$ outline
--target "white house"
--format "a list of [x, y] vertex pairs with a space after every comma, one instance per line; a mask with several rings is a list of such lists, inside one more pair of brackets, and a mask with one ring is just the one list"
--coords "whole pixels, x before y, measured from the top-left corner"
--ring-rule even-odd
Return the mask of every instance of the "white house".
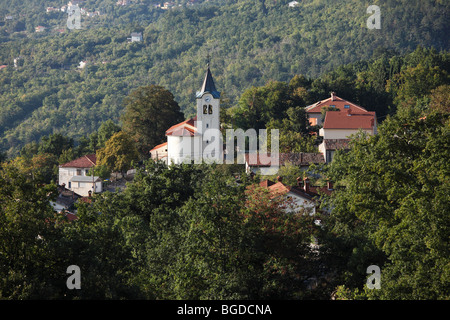
[[89, 191], [96, 193], [102, 192], [102, 180], [96, 176], [89, 176], [87, 175], [90, 169], [96, 165], [96, 154], [89, 154], [59, 166], [59, 185], [63, 186], [69, 190], [73, 191], [79, 195], [84, 196], [89, 196]]
[[220, 93], [216, 89], [212, 75], [208, 64], [207, 70], [202, 87], [196, 94], [197, 108], [197, 115], [171, 127], [166, 131], [167, 143], [167, 164], [175, 163], [174, 164], [208, 161], [221, 163], [223, 160], [223, 144], [221, 140], [220, 127]]
[[377, 125], [375, 112], [366, 112], [357, 114], [353, 114], [350, 109], [346, 111], [328, 111], [326, 114], [323, 126], [319, 131], [319, 135], [323, 137], [323, 141], [319, 146], [319, 150], [324, 156], [325, 162], [331, 162], [335, 151], [340, 149], [349, 150], [349, 138], [360, 131], [366, 132], [369, 135], [375, 135], [377, 132]]
[[346, 111], [328, 111], [326, 114], [323, 126], [319, 131], [319, 135], [323, 137], [323, 139], [347, 139], [354, 134], [361, 130], [370, 135], [376, 134], [377, 127], [376, 126], [376, 117], [375, 112], [368, 112], [357, 114], [353, 114], [350, 109]]
[[150, 151], [150, 156], [151, 158], [156, 160], [163, 161], [167, 162], [168, 150], [168, 143], [166, 142], [156, 146], [151, 150]]
[[278, 181], [276, 183], [269, 180], [261, 181], [260, 186], [268, 190], [272, 199], [281, 197], [285, 198], [284, 204], [286, 212], [297, 212], [302, 211], [306, 214], [312, 215], [316, 214], [320, 199], [319, 198], [321, 194], [325, 194], [330, 195], [333, 191], [333, 186], [329, 181], [325, 187], [312, 186], [308, 178], [303, 179], [299, 177], [297, 180], [297, 185], [293, 186], [286, 185], [282, 181], [282, 177], [278, 177]]
[[299, 5], [299, 2], [297, 1], [293, 1], [289, 2], [288, 6], [291, 7], [295, 7]]
[[131, 32], [131, 38], [127, 38], [132, 42], [141, 42], [143, 39], [142, 33], [133, 32], [132, 34]]

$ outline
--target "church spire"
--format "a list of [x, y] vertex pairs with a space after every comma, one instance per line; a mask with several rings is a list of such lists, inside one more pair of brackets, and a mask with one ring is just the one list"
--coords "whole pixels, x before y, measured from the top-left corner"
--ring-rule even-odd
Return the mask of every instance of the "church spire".
[[198, 98], [202, 97], [204, 93], [210, 93], [214, 98], [219, 99], [220, 97], [220, 92], [217, 91], [214, 82], [210, 69], [209, 65], [210, 65], [209, 59], [209, 55], [208, 54], [207, 65], [207, 70], [203, 83], [201, 90], [197, 92], [196, 96]]

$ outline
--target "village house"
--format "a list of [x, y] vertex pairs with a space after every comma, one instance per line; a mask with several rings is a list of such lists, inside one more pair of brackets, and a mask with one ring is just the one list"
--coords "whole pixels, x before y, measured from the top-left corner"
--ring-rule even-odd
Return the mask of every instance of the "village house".
[[[279, 167], [284, 166], [289, 163], [295, 166], [298, 166], [301, 170], [306, 171], [311, 164], [320, 164], [324, 163], [324, 156], [320, 153], [279, 153]], [[266, 164], [261, 161], [259, 157], [252, 157], [247, 152], [245, 155], [245, 169], [248, 174], [252, 173], [255, 174], [262, 174], [261, 169], [266, 168], [271, 166], [271, 164]], [[269, 157], [272, 155], [268, 152], [267, 157]]]
[[137, 33], [138, 32], [133, 32], [132, 34], [131, 32], [131, 37], [127, 39], [131, 42], [141, 42], [143, 39], [142, 33], [141, 32]]
[[341, 149], [345, 150], [349, 150], [349, 145], [350, 137], [360, 131], [362, 131], [370, 135], [375, 135], [377, 132], [376, 112], [368, 112], [355, 114], [349, 109], [345, 111], [328, 111], [326, 114], [323, 126], [319, 131], [319, 135], [323, 137], [323, 141], [319, 146], [319, 150], [324, 156], [325, 162], [328, 163], [332, 161], [333, 156], [336, 151]]
[[350, 110], [352, 114], [359, 114], [369, 112], [366, 109], [349, 101], [348, 101], [337, 96], [335, 92], [332, 92], [330, 98], [316, 102], [315, 104], [310, 105], [305, 108], [309, 121], [310, 125], [315, 126], [315, 125], [322, 126], [324, 117], [322, 110], [322, 108], [326, 108], [333, 109], [340, 111], [346, 111]]
[[332, 92], [330, 98], [320, 101], [305, 108], [311, 126], [320, 126], [319, 133], [323, 140], [319, 147], [320, 154], [323, 154], [324, 160], [327, 163], [331, 162], [334, 154], [338, 150], [349, 150], [350, 137], [361, 130], [369, 135], [375, 135], [377, 132], [377, 122], [376, 113], [369, 111], [362, 107], [356, 104], [337, 96], [335, 92]]
[[259, 185], [268, 190], [272, 199], [281, 197], [285, 197], [285, 210], [288, 212], [297, 212], [302, 211], [307, 214], [311, 215], [315, 215], [318, 211], [320, 203], [320, 195], [330, 195], [333, 191], [333, 186], [331, 182], [327, 182], [327, 186], [322, 187], [316, 186], [312, 186], [308, 177], [302, 178], [297, 178], [297, 185], [293, 186], [287, 185], [282, 182], [282, 177], [277, 177], [278, 181], [274, 182], [269, 180], [262, 181]]
[[93, 193], [102, 193], [102, 180], [97, 176], [88, 176], [89, 171], [96, 165], [96, 154], [89, 154], [59, 166], [59, 180], [58, 184], [84, 197], [89, 196]]
[[39, 26], [35, 27], [35, 32], [39, 32], [37, 33], [41, 32], [44, 32], [46, 29], [46, 27], [42, 26]]
[[168, 143], [166, 142], [156, 146], [151, 150], [150, 151], [150, 157], [155, 160], [158, 161], [162, 161], [167, 162], [167, 158], [168, 154], [167, 149], [168, 151]]

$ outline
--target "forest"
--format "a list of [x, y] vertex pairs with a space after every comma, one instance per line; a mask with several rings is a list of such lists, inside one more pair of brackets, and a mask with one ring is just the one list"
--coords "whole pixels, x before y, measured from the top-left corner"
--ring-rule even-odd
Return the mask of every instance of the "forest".
[[[135, 1], [118, 9], [99, 0], [86, 2], [86, 7], [111, 14], [86, 23], [86, 29], [62, 32], [34, 33], [35, 17], [39, 25], [56, 26], [65, 15], [47, 13], [39, 1], [26, 1], [22, 12], [14, 6], [0, 5], [0, 15], [18, 15], [22, 21], [12, 29], [9, 20], [0, 25], [0, 64], [8, 66], [0, 70], [0, 300], [281, 300], [448, 300], [450, 296], [449, 240], [450, 174], [449, 150], [450, 140], [450, 57], [446, 38], [448, 2], [442, 1], [380, 1], [383, 20], [382, 30], [367, 30], [365, 5], [358, 1], [301, 1], [299, 7], [289, 8], [286, 1], [212, 1], [165, 11], [152, 7], [157, 1]], [[330, 164], [310, 166], [311, 184], [319, 185], [332, 180], [334, 192], [317, 196], [319, 207], [314, 217], [302, 211], [285, 214], [285, 198], [274, 198], [258, 183], [268, 177], [247, 175], [242, 165], [170, 165], [149, 159], [148, 149], [165, 140], [164, 129], [194, 113], [195, 93], [201, 86], [209, 53], [216, 86], [221, 92], [221, 122], [225, 128], [279, 128], [281, 152], [317, 152], [317, 126], [309, 126], [304, 107], [330, 96], [330, 92], [377, 113], [378, 133], [370, 137], [361, 133], [352, 137], [350, 152], [337, 152]], [[59, 165], [90, 153], [97, 153], [98, 165], [90, 173], [108, 179], [111, 173], [137, 169], [134, 177], [123, 190], [107, 191], [77, 202], [76, 221], [54, 211], [50, 202], [58, 196], [57, 174]], [[382, 278], [380, 290], [367, 288], [367, 266], [380, 266]], [[81, 290], [71, 290], [67, 285], [67, 268], [74, 264], [81, 269]], [[307, 174], [294, 166], [279, 169], [284, 181], [292, 181]], [[131, 43], [126, 39], [134, 32], [143, 32], [144, 42]], [[48, 1], [50, 7], [66, 3]], [[80, 61], [87, 61], [85, 68], [78, 68]], [[20, 57], [16, 68], [12, 59]]]
[[[104, 122], [98, 130], [74, 145], [74, 140], [61, 134], [46, 136], [38, 143], [26, 145], [14, 160], [4, 158], [0, 171], [0, 298], [5, 299], [70, 299], [219, 300], [227, 299], [240, 300], [280, 299], [285, 300], [365, 300], [369, 299], [408, 300], [448, 300], [450, 279], [448, 238], [450, 234], [448, 214], [450, 188], [448, 152], [450, 120], [448, 62], [448, 54], [420, 48], [412, 53], [390, 61], [401, 61], [401, 71], [385, 79], [380, 93], [386, 92], [393, 106], [378, 127], [378, 134], [370, 137], [361, 134], [353, 137], [350, 152], [338, 152], [330, 164], [310, 167], [311, 172], [334, 182], [335, 190], [331, 196], [320, 195], [320, 210], [313, 216], [301, 212], [286, 215], [284, 198], [273, 198], [258, 182], [265, 177], [247, 175], [240, 165], [171, 165], [144, 159], [132, 136], [146, 134], [139, 130], [133, 132], [126, 122], [133, 120], [133, 106], [140, 103], [140, 91], [150, 92], [161, 100], [172, 104], [173, 116], [183, 116], [172, 94], [162, 87], [143, 87], [128, 98], [123, 128], [111, 121]], [[54, 170], [59, 164], [87, 151], [90, 147], [107, 160], [97, 170], [124, 170], [128, 168], [109, 167], [110, 153], [114, 155], [113, 165], [125, 162], [137, 169], [136, 175], [122, 192], [105, 192], [77, 204], [77, 220], [70, 220], [63, 214], [56, 214], [49, 202], [59, 194], [54, 181]], [[286, 98], [276, 101], [287, 108], [281, 123], [289, 130], [301, 133], [302, 122], [294, 117], [302, 112], [290, 112], [296, 92], [314, 92], [314, 86], [301, 77], [294, 77], [288, 84], [282, 82], [252, 89], [266, 107], [258, 111], [263, 115], [280, 106], [273, 103], [273, 96]], [[76, 265], [81, 269], [82, 290], [71, 290], [66, 286], [67, 266]], [[379, 290], [368, 289], [366, 267], [375, 264], [382, 269], [382, 284]], [[378, 83], [369, 75], [384, 71], [378, 66], [385, 60], [385, 71], [391, 69], [385, 56], [368, 65], [362, 87]], [[241, 113], [248, 106], [244, 95], [235, 113], [242, 122], [253, 120], [252, 113]], [[286, 180], [294, 180], [303, 172], [291, 167], [279, 171]], [[343, 66], [335, 71], [338, 75], [349, 67]]]
[[[38, 141], [44, 136], [60, 133], [76, 140], [96, 131], [102, 122], [110, 119], [119, 124], [124, 108], [123, 100], [133, 89], [150, 84], [163, 86], [174, 95], [186, 117], [193, 114], [195, 93], [201, 85], [208, 54], [211, 58], [211, 68], [224, 100], [223, 107], [238, 107], [240, 98], [247, 89], [264, 85], [271, 81], [289, 82], [296, 74], [310, 79], [318, 79], [344, 65], [354, 64], [345, 70], [348, 79], [332, 79], [342, 85], [334, 91], [349, 100], [371, 107], [363, 100], [347, 90], [345, 82], [358, 82], [358, 74], [377, 72], [366, 68], [369, 60], [378, 61], [391, 69], [379, 74], [379, 86], [387, 76], [400, 72], [394, 60], [387, 64], [392, 57], [409, 53], [421, 46], [439, 51], [448, 49], [447, 35], [448, 21], [443, 13], [448, 12], [448, 1], [389, 1], [381, 3], [383, 24], [381, 30], [368, 30], [366, 7], [362, 1], [329, 1], [321, 0], [301, 1], [298, 7], [290, 8], [287, 1], [209, 1], [195, 6], [164, 10], [152, 7], [158, 1], [133, 1], [127, 6], [118, 6], [110, 1], [85, 1], [86, 10], [98, 10], [106, 14], [90, 18], [82, 16], [82, 30], [69, 30], [66, 25], [67, 15], [62, 12], [46, 12], [46, 6], [63, 6], [63, 1], [48, 1], [45, 5], [38, 1], [13, 2], [1, 4], [0, 15], [13, 17], [0, 22], [0, 65], [6, 65], [0, 71], [0, 124], [1, 150], [14, 157], [25, 144]], [[127, 40], [132, 32], [143, 32], [143, 42], [131, 42]], [[314, 102], [329, 95], [324, 88], [309, 100]], [[34, 32], [34, 28], [40, 25], [48, 27], [45, 32]], [[79, 68], [81, 60], [87, 63], [84, 68]]]

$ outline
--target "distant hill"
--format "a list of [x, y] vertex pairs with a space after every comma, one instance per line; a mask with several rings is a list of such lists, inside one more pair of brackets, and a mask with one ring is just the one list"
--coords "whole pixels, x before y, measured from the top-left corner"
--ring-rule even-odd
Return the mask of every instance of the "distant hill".
[[[290, 1], [254, 0], [226, 1], [198, 1], [194, 6], [185, 7], [187, 1], [177, 1], [183, 6], [165, 10], [154, 6], [162, 1], [132, 1], [127, 5], [118, 5], [115, 0], [85, 1], [83, 5], [87, 12], [99, 11], [100, 15], [90, 17], [82, 15], [82, 30], [67, 30], [67, 13], [58, 11], [46, 13], [46, 7], [61, 7], [67, 1], [13, 1], [0, 3], [0, 66], [7, 66], [0, 69], [0, 126], [1, 148], [13, 155], [25, 144], [53, 132], [62, 132], [76, 138], [97, 130], [100, 122], [110, 119], [118, 121], [122, 110], [122, 99], [134, 88], [152, 83], [162, 85], [171, 91], [187, 115], [193, 113], [195, 92], [200, 88], [208, 54], [211, 58], [211, 68], [218, 88], [229, 101], [228, 106], [234, 105], [246, 88], [273, 80], [287, 81], [297, 74], [316, 77], [341, 65], [369, 59], [379, 52], [390, 50], [400, 54], [413, 51], [418, 45], [444, 50], [449, 50], [448, 34], [449, 26], [447, 18], [450, 2], [425, 0], [373, 1], [381, 9], [381, 29], [368, 30], [366, 22], [370, 15], [366, 12], [368, 3], [357, 0], [339, 1], [317, 0], [299, 1], [298, 7], [288, 7]], [[143, 41], [130, 43], [129, 39], [132, 32], [142, 32]], [[45, 26], [45, 31], [36, 32], [36, 26]]]

